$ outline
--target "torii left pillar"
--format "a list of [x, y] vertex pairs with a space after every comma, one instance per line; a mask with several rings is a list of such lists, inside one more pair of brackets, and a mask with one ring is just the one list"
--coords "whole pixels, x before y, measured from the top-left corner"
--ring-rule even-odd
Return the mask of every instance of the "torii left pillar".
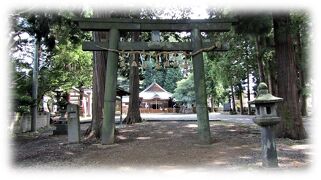
[[[115, 118], [115, 109], [116, 97], [117, 75], [117, 74], [118, 52], [109, 51], [107, 57], [107, 63], [105, 83], [104, 106], [104, 117], [102, 125], [101, 140], [101, 144], [106, 145], [113, 144], [114, 142]], [[108, 48], [117, 50], [120, 34], [118, 29], [113, 29], [113, 28], [109, 30], [109, 35]]]
[[[205, 80], [205, 74], [203, 56], [202, 52], [201, 52], [197, 54], [196, 54], [192, 57], [194, 76], [194, 84], [196, 99], [196, 109], [197, 113], [198, 129], [198, 135], [201, 143], [204, 144], [211, 144], [212, 141], [211, 138], [209, 120], [208, 110], [207, 103], [206, 87]], [[195, 28], [196, 29], [193, 29], [191, 34], [192, 40], [193, 54], [202, 48], [201, 34], [199, 29]]]

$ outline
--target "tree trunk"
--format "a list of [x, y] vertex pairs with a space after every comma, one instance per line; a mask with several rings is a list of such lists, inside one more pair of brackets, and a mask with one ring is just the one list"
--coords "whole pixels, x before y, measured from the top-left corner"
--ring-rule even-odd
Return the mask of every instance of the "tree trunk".
[[301, 114], [303, 116], [307, 116], [307, 103], [306, 101], [307, 97], [304, 91], [306, 87], [305, 86], [305, 76], [303, 71], [301, 70], [300, 69], [301, 79], [301, 89], [300, 98]]
[[283, 97], [283, 102], [279, 106], [278, 111], [281, 117], [281, 121], [276, 130], [276, 135], [279, 137], [295, 139], [302, 139], [306, 138], [306, 132], [303, 125], [300, 108], [298, 100], [297, 81], [297, 73], [295, 63], [295, 55], [294, 50], [292, 44], [292, 40], [289, 27], [290, 25], [290, 18], [289, 13], [281, 13], [279, 14], [274, 14], [273, 17], [274, 30], [275, 46], [277, 65], [278, 83], [278, 96]]
[[240, 113], [243, 114], [244, 114], [243, 109], [243, 93], [242, 86], [243, 85], [239, 84], [239, 93], [240, 107]]
[[268, 64], [268, 79], [269, 93], [270, 91], [273, 95], [277, 96], [278, 92], [277, 94], [277, 85], [276, 72], [275, 61], [269, 61]]
[[232, 108], [232, 112], [233, 114], [236, 113], [235, 100], [235, 96], [233, 88], [233, 85], [231, 85], [232, 101], [232, 105], [233, 103]]
[[251, 113], [251, 109], [249, 101], [250, 102], [251, 101], [250, 96], [251, 95], [250, 92], [250, 78], [249, 67], [247, 67], [247, 94], [248, 108], [248, 115], [252, 114]]
[[306, 95], [304, 91], [306, 87], [305, 72], [302, 66], [304, 60], [302, 58], [302, 51], [301, 37], [300, 32], [298, 32], [296, 33], [297, 49], [297, 53], [298, 63], [297, 67], [299, 74], [299, 99], [301, 110], [301, 114], [302, 116], [306, 116], [307, 114], [307, 110]]
[[214, 97], [215, 96], [211, 95], [211, 112], [215, 112], [215, 109], [214, 111], [215, 108], [215, 104]]
[[[135, 123], [142, 122], [142, 119], [141, 119], [139, 107], [140, 107], [139, 90], [139, 71], [138, 67], [139, 63], [139, 54], [136, 54], [132, 56], [134, 62], [130, 63], [129, 88], [130, 95], [129, 100], [128, 112], [126, 117], [124, 120], [124, 121], [126, 124], [130, 124]], [[139, 39], [139, 32], [134, 32], [133, 35], [133, 40], [136, 41]]]
[[256, 35], [255, 39], [256, 41], [256, 55], [258, 56], [256, 56], [258, 67], [259, 74], [259, 78], [260, 82], [265, 82], [266, 80], [265, 76], [263, 60], [262, 55], [262, 37], [260, 35]]
[[[92, 111], [92, 121], [90, 126], [87, 130], [86, 132], [87, 138], [93, 137], [93, 136], [99, 139], [101, 134], [101, 130], [103, 118], [103, 112], [105, 84], [105, 78], [107, 59], [107, 51], [97, 51], [93, 52], [93, 78]], [[93, 32], [93, 35], [94, 41], [99, 42], [106, 42], [108, 38], [108, 32]], [[96, 17], [109, 17], [108, 15], [100, 14], [96, 14]]]
[[35, 49], [33, 67], [32, 86], [32, 100], [31, 113], [32, 111], [31, 118], [31, 132], [35, 132], [36, 130], [36, 126], [38, 110], [38, 103], [39, 97], [38, 99], [39, 79], [39, 60], [40, 46], [41, 46], [40, 42], [36, 39], [35, 44]]
[[272, 82], [273, 84], [272, 79], [272, 75], [273, 77], [272, 73], [271, 69], [272, 70], [270, 66], [271, 65], [268, 61], [267, 65], [266, 70], [267, 68], [267, 80], [268, 88], [269, 92], [273, 92], [273, 88], [272, 85], [273, 87]]

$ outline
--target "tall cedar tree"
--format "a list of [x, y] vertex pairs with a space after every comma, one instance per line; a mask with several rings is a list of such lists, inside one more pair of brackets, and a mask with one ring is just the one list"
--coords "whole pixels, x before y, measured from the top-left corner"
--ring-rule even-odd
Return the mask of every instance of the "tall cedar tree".
[[[104, 99], [105, 83], [105, 79], [107, 60], [107, 53], [109, 52], [103, 51], [97, 51], [93, 52], [93, 91], [92, 114], [92, 122], [90, 127], [88, 128], [86, 134], [89, 136], [86, 138], [93, 137], [100, 138], [103, 118]], [[93, 32], [93, 35], [94, 41], [99, 42], [103, 42], [107, 40], [108, 38], [108, 32]], [[107, 18], [111, 15], [107, 14], [103, 14], [95, 13], [94, 16], [98, 18]]]
[[[139, 61], [139, 56], [140, 55], [136, 54], [131, 57], [133, 58], [131, 63], [130, 64], [130, 72], [129, 79], [130, 77], [129, 84], [129, 94], [130, 92], [128, 111], [126, 118], [123, 121], [127, 124], [142, 122], [142, 118], [141, 118], [139, 109], [140, 105], [139, 94], [139, 67], [138, 69]], [[140, 33], [138, 32], [132, 32], [132, 37], [134, 41], [138, 41]]]
[[303, 12], [295, 12], [291, 17], [291, 21], [293, 26], [292, 30], [293, 36], [295, 43], [294, 43], [296, 54], [297, 69], [299, 76], [299, 85], [298, 83], [299, 91], [299, 100], [301, 107], [301, 112], [302, 116], [307, 116], [307, 108], [308, 88], [307, 84], [309, 83], [309, 63], [307, 55], [307, 51], [309, 38], [308, 37], [309, 19], [307, 15]]
[[298, 100], [297, 75], [295, 60], [295, 54], [293, 46], [293, 42], [290, 31], [290, 16], [288, 12], [284, 12], [277, 14], [273, 14], [274, 34], [276, 57], [277, 64], [278, 90], [278, 96], [283, 97], [283, 102], [279, 106], [278, 110], [281, 117], [281, 121], [276, 130], [276, 135], [279, 137], [295, 139], [302, 139], [306, 138], [306, 132], [303, 125], [300, 108]]

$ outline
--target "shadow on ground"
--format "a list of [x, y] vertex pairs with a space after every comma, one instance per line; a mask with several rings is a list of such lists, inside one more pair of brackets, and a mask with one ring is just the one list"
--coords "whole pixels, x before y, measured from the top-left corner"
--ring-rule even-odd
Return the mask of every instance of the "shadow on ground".
[[[210, 168], [215, 167], [243, 169], [256, 168], [261, 169], [261, 164], [260, 133], [258, 127], [254, 125], [222, 122], [210, 122], [212, 138], [214, 143], [210, 145], [202, 145], [198, 144], [197, 130], [197, 122], [193, 121], [189, 122], [169, 121], [165, 122], [145, 122], [126, 126], [119, 129], [116, 135], [116, 144], [108, 146], [103, 146], [96, 142], [84, 142], [80, 144], [67, 144], [67, 135], [54, 136], [49, 133], [43, 133], [37, 136], [18, 136], [14, 138], [11, 144], [13, 157], [13, 166], [20, 167], [46, 167], [50, 168], [55, 167], [103, 167], [116, 168], [123, 167], [144, 168], [148, 167], [165, 168], [186, 168], [195, 167]], [[294, 141], [286, 139], [277, 139], [279, 162], [281, 169], [296, 168], [307, 168], [311, 163], [309, 156], [311, 152], [310, 145], [306, 141]], [[83, 124], [81, 128], [83, 132], [89, 124]]]

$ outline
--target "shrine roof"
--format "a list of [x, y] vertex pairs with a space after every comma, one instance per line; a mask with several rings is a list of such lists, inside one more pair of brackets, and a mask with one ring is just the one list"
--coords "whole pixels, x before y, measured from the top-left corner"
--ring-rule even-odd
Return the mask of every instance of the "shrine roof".
[[145, 99], [170, 99], [168, 98], [172, 97], [172, 93], [171, 93], [167, 91], [158, 84], [159, 83], [154, 82], [153, 83], [140, 93], [139, 92], [139, 97]]

